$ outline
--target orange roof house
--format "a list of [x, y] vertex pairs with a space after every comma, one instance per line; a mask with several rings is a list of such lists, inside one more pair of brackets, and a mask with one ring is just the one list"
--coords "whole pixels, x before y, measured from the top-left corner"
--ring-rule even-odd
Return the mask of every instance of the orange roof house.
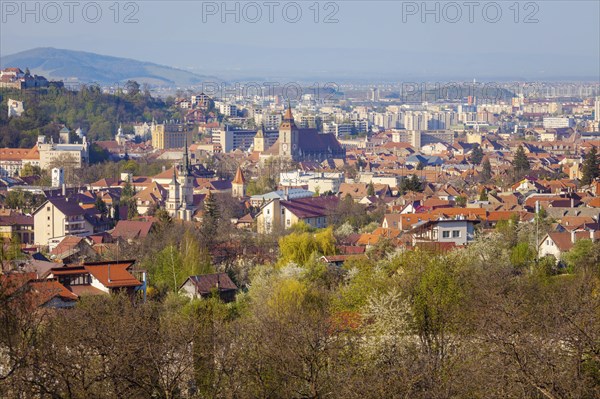
[[131, 295], [139, 288], [144, 284], [129, 272], [136, 261], [130, 260], [123, 261], [91, 262], [75, 265], [68, 265], [51, 269], [49, 277], [55, 278], [69, 290], [77, 295], [104, 294], [125, 291]]

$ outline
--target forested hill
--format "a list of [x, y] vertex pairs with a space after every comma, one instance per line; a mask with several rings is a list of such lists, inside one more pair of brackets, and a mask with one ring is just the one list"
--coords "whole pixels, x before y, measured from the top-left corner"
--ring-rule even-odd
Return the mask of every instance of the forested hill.
[[[169, 112], [167, 102], [153, 97], [147, 92], [140, 91], [136, 82], [129, 82], [133, 90], [129, 90], [127, 94], [104, 94], [98, 86], [83, 86], [77, 91], [53, 87], [41, 89], [18, 91], [2, 89], [0, 95], [0, 147], [19, 147], [28, 148], [34, 145], [38, 135], [52, 136], [57, 139], [61, 124], [66, 126], [73, 131], [80, 126], [86, 133], [90, 140], [108, 140], [115, 136], [119, 123], [124, 124], [143, 121], [149, 122], [154, 118], [158, 121], [173, 117]], [[24, 101], [26, 110], [21, 117], [7, 118], [7, 98]]]

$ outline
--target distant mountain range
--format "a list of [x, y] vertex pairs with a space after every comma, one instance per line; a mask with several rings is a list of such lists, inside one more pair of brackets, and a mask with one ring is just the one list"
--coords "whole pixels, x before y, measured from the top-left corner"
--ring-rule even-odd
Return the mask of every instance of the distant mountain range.
[[135, 80], [141, 83], [147, 83], [154, 86], [179, 86], [184, 87], [197, 85], [204, 81], [212, 81], [219, 80], [214, 77], [197, 74], [171, 67], [131, 59], [108, 56], [88, 52], [51, 48], [47, 47], [28, 50], [14, 54], [0, 57], [0, 68], [18, 67], [24, 70], [28, 67], [31, 73], [41, 75], [51, 80], [58, 80], [73, 81], [83, 83], [97, 83], [101, 85], [121, 84], [129, 80]]

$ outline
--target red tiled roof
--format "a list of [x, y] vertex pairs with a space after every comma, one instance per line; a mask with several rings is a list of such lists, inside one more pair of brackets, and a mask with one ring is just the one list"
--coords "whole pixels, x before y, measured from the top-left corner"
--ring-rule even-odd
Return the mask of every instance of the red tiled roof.
[[78, 299], [78, 295], [68, 290], [56, 280], [37, 280], [29, 283], [34, 297], [34, 301], [37, 302], [37, 306], [41, 306], [57, 296], [63, 299], [63, 300], [74, 301]]
[[113, 262], [91, 262], [80, 265], [73, 265], [57, 268], [53, 268], [51, 271], [54, 276], [67, 275], [90, 274], [104, 286], [109, 288], [132, 287], [143, 285], [142, 283], [129, 273], [128, 269], [136, 262], [132, 261], [123, 261], [119, 262], [115, 261]]
[[148, 234], [153, 226], [153, 222], [149, 221], [120, 220], [115, 227], [111, 235], [114, 237], [119, 237], [129, 239], [145, 238]]
[[101, 283], [106, 287], [111, 288], [128, 287], [139, 286], [143, 284], [129, 273], [128, 269], [134, 264], [134, 261], [124, 261], [120, 262], [101, 262], [87, 263], [83, 265], [86, 271], [87, 271]]

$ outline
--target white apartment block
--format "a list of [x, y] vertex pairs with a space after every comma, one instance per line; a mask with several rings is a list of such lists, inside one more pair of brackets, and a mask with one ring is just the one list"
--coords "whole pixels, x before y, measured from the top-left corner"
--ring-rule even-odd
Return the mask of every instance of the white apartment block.
[[566, 128], [573, 127], [575, 126], [575, 122], [572, 118], [562, 117], [547, 117], [543, 119], [543, 127], [547, 129], [552, 128]]
[[55, 163], [61, 163], [61, 166], [70, 166], [76, 168], [81, 168], [82, 165], [89, 162], [89, 150], [86, 138], [84, 136], [82, 144], [66, 144], [44, 143], [38, 143], [39, 157], [39, 165], [41, 169], [47, 169]]
[[35, 242], [39, 245], [48, 245], [53, 240], [69, 235], [85, 235], [93, 233], [93, 226], [85, 219], [85, 210], [81, 208], [77, 202], [68, 198], [53, 198], [48, 200], [39, 208], [33, 213], [34, 221]]

